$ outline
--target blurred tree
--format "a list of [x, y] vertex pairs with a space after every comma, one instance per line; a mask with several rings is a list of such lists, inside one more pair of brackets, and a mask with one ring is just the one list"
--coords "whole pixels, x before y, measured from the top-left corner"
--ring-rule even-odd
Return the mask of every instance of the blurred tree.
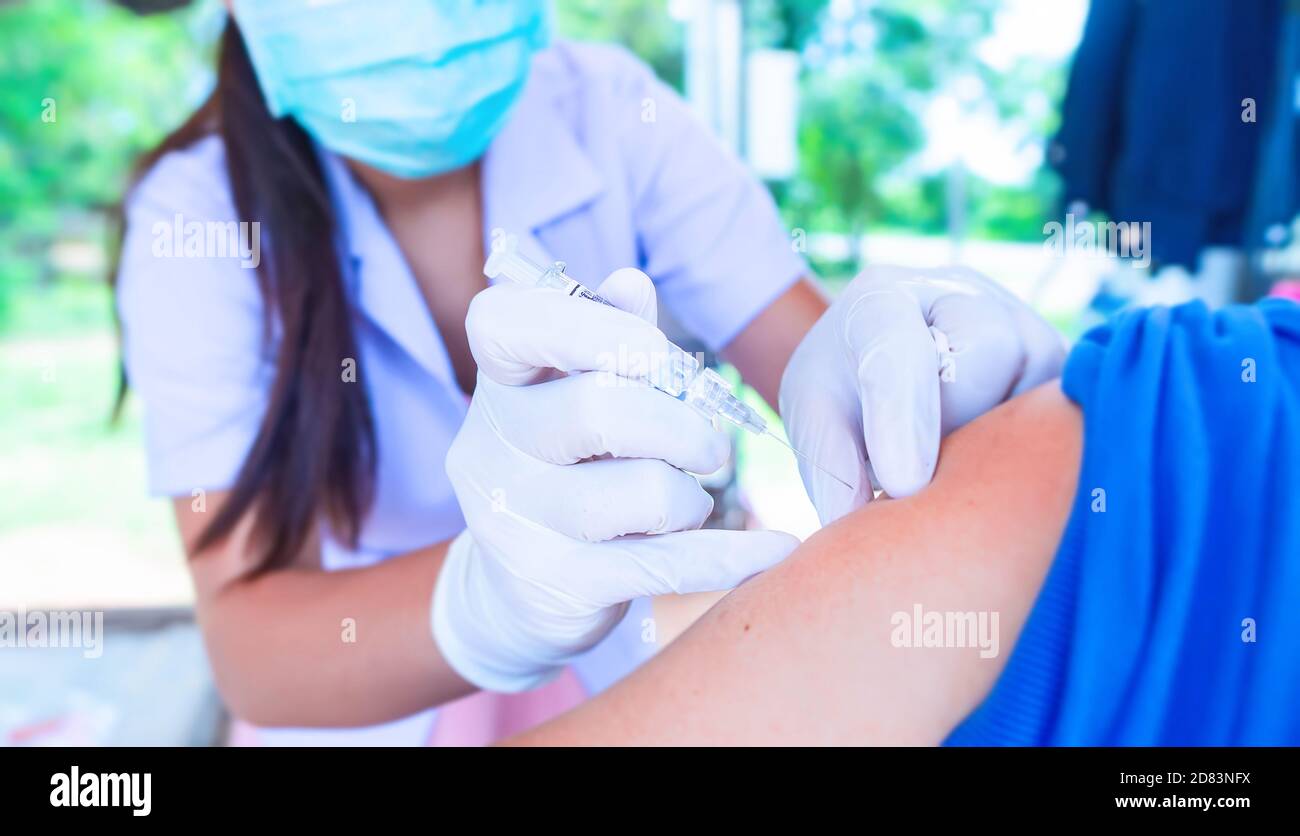
[[[832, 0], [821, 12], [818, 26], [800, 41], [807, 70], [804, 80], [800, 135], [801, 176], [809, 187], [792, 193], [836, 210], [835, 226], [849, 235], [856, 270], [857, 244], [869, 224], [893, 221], [930, 230], [943, 215], [943, 191], [933, 182], [912, 178], [911, 186], [889, 188], [889, 175], [925, 146], [925, 133], [916, 115], [924, 102], [956, 74], [979, 71], [973, 48], [989, 31], [1001, 0]], [[819, 3], [787, 1], [787, 9], [804, 10]]]
[[196, 12], [141, 18], [102, 0], [27, 0], [0, 5], [0, 79], [0, 218], [0, 317], [9, 294], [22, 285], [51, 276], [50, 247], [64, 233], [80, 237], [94, 225], [94, 215], [118, 200], [133, 160], [189, 112], [209, 82], [206, 58], [195, 36]]
[[816, 33], [821, 14], [830, 0], [750, 0], [745, 4], [746, 25], [749, 42], [753, 45], [778, 49], [801, 50], [810, 38]]
[[650, 65], [661, 79], [681, 91], [684, 81], [683, 27], [668, 14], [668, 3], [657, 0], [554, 0], [557, 33], [578, 40], [613, 42], [626, 47]]
[[[881, 219], [885, 213], [884, 200], [878, 186], [881, 176], [900, 164], [920, 147], [924, 138], [919, 124], [889, 85], [864, 67], [848, 72], [828, 72], [809, 78], [804, 87], [799, 145], [802, 177], [812, 185], [811, 197], [823, 206], [835, 209], [839, 227], [848, 233], [850, 242], [859, 242], [868, 222]], [[856, 268], [856, 250], [851, 254]]]
[[[870, 226], [885, 226], [932, 234], [945, 231], [949, 218], [944, 172], [920, 169], [913, 163], [932, 138], [926, 136], [920, 117], [937, 95], [952, 97], [962, 107], [993, 108], [997, 120], [1023, 134], [1027, 145], [1043, 145], [1055, 129], [1065, 74], [1063, 63], [1048, 60], [991, 56], [983, 49], [1006, 2], [1002, 0], [749, 0], [746, 6], [749, 46], [799, 49], [804, 63], [800, 125], [800, 175], [774, 189], [791, 225], [856, 234]], [[1021, 184], [993, 185], [967, 172], [965, 232], [972, 235], [1033, 240], [1041, 234], [1041, 222], [1053, 204], [1054, 179], [1038, 173]]]

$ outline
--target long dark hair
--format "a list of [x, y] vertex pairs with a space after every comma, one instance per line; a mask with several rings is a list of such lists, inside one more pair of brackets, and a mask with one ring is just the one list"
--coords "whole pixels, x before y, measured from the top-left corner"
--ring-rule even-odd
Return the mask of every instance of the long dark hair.
[[[264, 302], [264, 340], [271, 340], [275, 323], [281, 327], [274, 377], [263, 421], [227, 499], [201, 533], [193, 550], [198, 553], [227, 537], [250, 510], [254, 515], [253, 535], [259, 572], [285, 565], [306, 546], [322, 519], [329, 522], [335, 535], [354, 545], [372, 497], [376, 453], [372, 418], [363, 383], [343, 381], [343, 362], [358, 357], [352, 319], [335, 242], [335, 219], [321, 166], [307, 133], [291, 118], [276, 119], [268, 110], [238, 26], [230, 18], [221, 38], [217, 86], [209, 100], [137, 165], [137, 177], [170, 151], [181, 149], [216, 131], [224, 141], [228, 176], [239, 219], [259, 222], [267, 245], [256, 275]], [[118, 406], [126, 392], [125, 372]]]

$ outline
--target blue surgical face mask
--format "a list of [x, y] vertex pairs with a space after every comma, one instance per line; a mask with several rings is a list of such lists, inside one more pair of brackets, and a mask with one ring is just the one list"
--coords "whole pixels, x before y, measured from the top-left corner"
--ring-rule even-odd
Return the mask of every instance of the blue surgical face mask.
[[235, 0], [234, 11], [271, 113], [294, 118], [321, 144], [335, 152], [400, 177], [425, 177], [460, 167], [480, 157], [500, 129], [527, 79], [532, 53], [547, 43], [547, 0]]

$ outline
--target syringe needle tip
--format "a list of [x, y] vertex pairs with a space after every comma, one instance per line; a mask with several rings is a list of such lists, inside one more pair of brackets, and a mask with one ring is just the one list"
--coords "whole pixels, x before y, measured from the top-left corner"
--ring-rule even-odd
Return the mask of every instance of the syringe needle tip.
[[[812, 461], [813, 466], [817, 468], [821, 472], [842, 485], [848, 490], [852, 491], [854, 488], [847, 482], [825, 468]], [[805, 457], [805, 459], [811, 462], [811, 460]]]
[[795, 448], [788, 442], [775, 433], [769, 428], [765, 433], [776, 440], [792, 452], [796, 457], [801, 458], [813, 465], [816, 469], [842, 485], [850, 491], [854, 490], [853, 486], [813, 460], [808, 456]]
[[834, 480], [838, 482], [848, 490], [853, 491], [854, 487], [847, 482], [824, 468], [820, 467], [817, 468]]

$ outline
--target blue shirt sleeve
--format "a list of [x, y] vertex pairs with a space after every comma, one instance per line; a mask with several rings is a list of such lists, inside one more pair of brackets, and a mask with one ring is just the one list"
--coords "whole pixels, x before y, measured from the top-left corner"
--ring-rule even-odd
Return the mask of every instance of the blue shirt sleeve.
[[1300, 620], [1294, 597], [1300, 586], [1300, 352], [1300, 305], [1270, 300], [1211, 313], [1201, 303], [1129, 312], [1088, 334], [1073, 351], [1064, 370], [1063, 390], [1084, 411], [1084, 456], [1073, 511], [1052, 567], [1008, 664], [987, 700], [950, 735], [948, 745], [1275, 745], [1300, 743], [1300, 655], [1294, 651]]

